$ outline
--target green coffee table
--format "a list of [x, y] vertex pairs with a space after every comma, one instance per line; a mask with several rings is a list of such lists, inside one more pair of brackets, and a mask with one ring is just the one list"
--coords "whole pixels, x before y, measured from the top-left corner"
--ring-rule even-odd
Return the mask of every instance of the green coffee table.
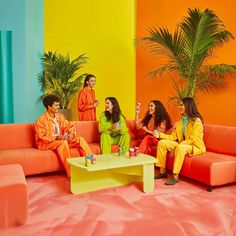
[[97, 155], [97, 159], [96, 164], [86, 167], [85, 164], [85, 157], [71, 158], [67, 159], [71, 169], [71, 192], [75, 194], [93, 191], [112, 187], [126, 185], [135, 182], [143, 182], [143, 192], [149, 192], [153, 191], [154, 187], [154, 163], [156, 163], [156, 158], [148, 155], [143, 154], [139, 154], [138, 156], [131, 159], [127, 157], [120, 157], [115, 153], [112, 154], [107, 154]]

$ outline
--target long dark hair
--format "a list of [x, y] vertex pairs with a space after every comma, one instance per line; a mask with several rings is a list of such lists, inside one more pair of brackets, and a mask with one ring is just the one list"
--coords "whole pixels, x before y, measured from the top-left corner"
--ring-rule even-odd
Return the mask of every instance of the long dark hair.
[[93, 74], [89, 74], [87, 75], [86, 76], [84, 82], [84, 86], [82, 87], [87, 87], [88, 86], [87, 82], [92, 78], [96, 78]]
[[120, 119], [120, 115], [121, 115], [125, 118], [121, 111], [119, 104], [116, 98], [114, 97], [107, 97], [105, 100], [105, 101], [108, 100], [111, 102], [113, 106], [111, 114], [109, 111], [105, 111], [105, 115], [108, 121], [111, 120], [113, 124], [118, 122]]
[[[148, 104], [153, 103], [155, 106], [154, 122], [155, 128], [159, 127], [160, 124], [164, 121], [166, 125], [166, 130], [168, 130], [170, 129], [172, 125], [170, 117], [163, 104], [158, 100], [153, 100]], [[142, 121], [143, 125], [146, 126], [147, 126], [152, 116], [152, 115], [149, 114], [149, 111], [147, 111], [145, 116]]]
[[203, 119], [197, 108], [196, 104], [193, 98], [189, 97], [187, 97], [180, 100], [183, 102], [183, 103], [185, 107], [185, 112], [186, 112], [188, 117], [190, 118], [188, 119], [193, 119], [200, 118], [203, 123]]

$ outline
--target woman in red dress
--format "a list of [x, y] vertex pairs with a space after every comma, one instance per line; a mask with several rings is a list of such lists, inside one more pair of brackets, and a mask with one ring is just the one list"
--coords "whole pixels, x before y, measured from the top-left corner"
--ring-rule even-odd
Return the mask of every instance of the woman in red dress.
[[94, 75], [90, 74], [88, 74], [85, 79], [84, 84], [84, 88], [81, 90], [80, 91], [78, 97], [78, 108], [79, 120], [84, 121], [95, 121], [96, 119], [96, 108], [99, 104], [99, 102], [95, 97], [95, 93], [94, 89], [93, 89], [96, 83], [96, 78]]
[[151, 100], [148, 106], [148, 109], [143, 120], [139, 119], [140, 108], [139, 104], [136, 108], [136, 118], [135, 120], [136, 124], [136, 128], [145, 130], [146, 134], [139, 147], [141, 153], [147, 154], [156, 157], [156, 149], [158, 141], [158, 139], [154, 137], [154, 132], [162, 132], [164, 133], [168, 131], [171, 127], [171, 120], [163, 104], [158, 100]]

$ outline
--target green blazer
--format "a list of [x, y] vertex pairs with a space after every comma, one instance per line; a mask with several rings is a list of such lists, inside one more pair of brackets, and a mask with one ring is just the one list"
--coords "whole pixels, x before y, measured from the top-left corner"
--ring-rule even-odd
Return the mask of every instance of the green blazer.
[[119, 123], [120, 121], [120, 128], [119, 130], [115, 129], [111, 129], [112, 125], [112, 121], [107, 121], [107, 119], [105, 115], [105, 112], [103, 112], [100, 117], [99, 122], [99, 132], [102, 133], [106, 133], [112, 135], [110, 136], [115, 136], [123, 134], [128, 133], [128, 129], [126, 125], [126, 122], [123, 116], [121, 114], [120, 118]]

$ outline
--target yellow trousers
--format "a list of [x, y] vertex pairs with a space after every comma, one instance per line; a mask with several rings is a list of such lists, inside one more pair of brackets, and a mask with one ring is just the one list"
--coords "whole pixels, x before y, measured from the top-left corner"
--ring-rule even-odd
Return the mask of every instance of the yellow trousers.
[[157, 156], [157, 161], [156, 166], [163, 168], [166, 168], [166, 159], [167, 151], [174, 153], [174, 157], [173, 174], [179, 174], [179, 173], [181, 170], [184, 159], [186, 154], [192, 154], [193, 152], [193, 146], [188, 144], [179, 144], [178, 142], [169, 140], [163, 140], [165, 139], [158, 141]]

